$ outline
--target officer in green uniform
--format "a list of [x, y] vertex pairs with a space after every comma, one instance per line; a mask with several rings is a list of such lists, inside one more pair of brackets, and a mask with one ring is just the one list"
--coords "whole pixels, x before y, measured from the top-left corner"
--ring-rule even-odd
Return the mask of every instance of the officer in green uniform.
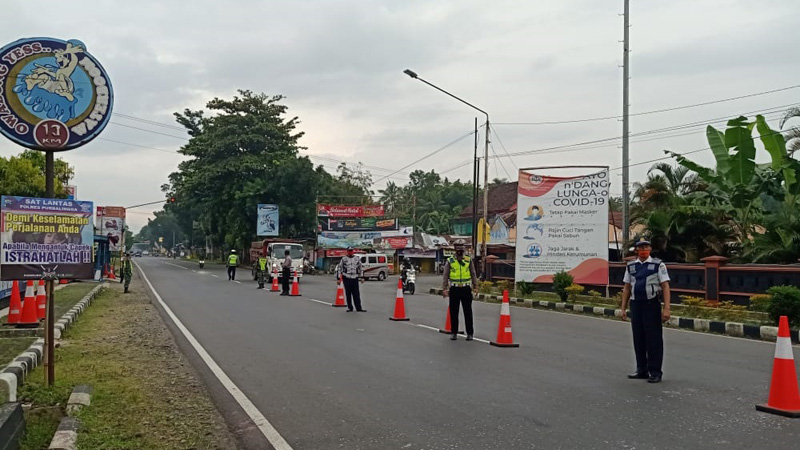
[[477, 290], [477, 277], [471, 259], [465, 255], [465, 242], [459, 238], [454, 244], [455, 256], [448, 258], [444, 268], [443, 283], [443, 295], [446, 299], [449, 295], [450, 322], [452, 334], [450, 340], [457, 340], [459, 313], [459, 306], [463, 306], [467, 336], [466, 340], [471, 341], [474, 333], [472, 308], [473, 292]]
[[236, 270], [239, 261], [238, 256], [235, 249], [232, 249], [230, 254], [228, 257], [226, 265], [227, 266], [228, 280], [233, 281], [235, 280]]
[[129, 287], [132, 277], [132, 266], [131, 255], [129, 252], [124, 255], [122, 262], [122, 275], [124, 286], [124, 292], [127, 293], [129, 292]]
[[263, 289], [265, 286], [265, 279], [267, 268], [267, 259], [264, 255], [259, 255], [257, 262], [257, 269], [258, 289]]

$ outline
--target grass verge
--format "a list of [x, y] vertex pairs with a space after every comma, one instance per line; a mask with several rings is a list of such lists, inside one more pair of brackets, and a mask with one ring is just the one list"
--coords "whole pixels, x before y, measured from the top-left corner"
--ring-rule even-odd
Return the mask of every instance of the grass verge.
[[35, 369], [21, 390], [19, 397], [33, 405], [27, 414], [28, 432], [20, 446], [24, 450], [47, 448], [54, 433], [71, 390], [75, 385], [86, 384], [93, 387], [92, 404], [78, 414], [82, 426], [78, 440], [78, 449], [234, 449], [236, 444], [193, 370], [181, 355], [172, 337], [146, 295], [142, 282], [134, 278], [131, 294], [122, 294], [120, 285], [114, 283], [93, 302], [72, 328], [68, 329], [56, 354], [56, 381], [53, 387], [44, 386], [42, 368]]
[[0, 339], [0, 368], [4, 367], [26, 349], [37, 339], [32, 337], [20, 337], [18, 338], [6, 338]]

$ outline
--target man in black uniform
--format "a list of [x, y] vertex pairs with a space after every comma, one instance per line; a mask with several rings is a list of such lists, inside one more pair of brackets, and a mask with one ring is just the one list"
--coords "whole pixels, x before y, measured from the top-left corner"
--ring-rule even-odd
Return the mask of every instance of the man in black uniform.
[[[651, 243], [641, 238], [636, 244], [637, 258], [627, 264], [625, 273], [621, 307], [623, 320], [627, 320], [626, 308], [630, 299], [631, 320], [634, 348], [636, 356], [636, 372], [627, 377], [631, 379], [647, 379], [651, 383], [659, 383], [662, 378], [663, 344], [662, 323], [670, 319], [670, 293], [668, 272], [663, 262], [650, 256]], [[663, 295], [664, 305], [663, 312], [660, 299]]]
[[285, 252], [285, 258], [281, 265], [282, 267], [282, 293], [279, 295], [286, 296], [290, 295], [290, 279], [292, 276], [291, 272], [293, 263], [290, 254], [290, 250], [286, 249]]
[[452, 334], [450, 340], [457, 340], [459, 313], [459, 305], [463, 306], [467, 336], [466, 341], [472, 341], [474, 332], [472, 309], [473, 291], [477, 291], [477, 279], [472, 261], [465, 253], [465, 242], [460, 239], [454, 243], [455, 257], [449, 257], [444, 267], [443, 284], [443, 295], [446, 299], [449, 295], [450, 322]]
[[344, 283], [344, 289], [346, 294], [347, 312], [352, 312], [354, 304], [357, 312], [367, 312], [362, 307], [360, 295], [359, 282], [364, 283], [363, 268], [360, 256], [355, 255], [355, 251], [352, 247], [348, 247], [347, 252], [347, 256], [343, 257], [336, 269], [337, 283]]

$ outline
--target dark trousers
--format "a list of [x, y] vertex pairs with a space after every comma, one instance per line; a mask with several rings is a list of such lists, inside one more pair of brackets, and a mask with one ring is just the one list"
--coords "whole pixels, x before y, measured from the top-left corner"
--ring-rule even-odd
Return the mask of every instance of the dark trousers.
[[235, 280], [236, 271], [236, 267], [234, 266], [230, 266], [227, 268], [227, 272], [229, 280]]
[[353, 310], [353, 303], [355, 303], [355, 309], [359, 310], [363, 309], [361, 303], [359, 281], [357, 278], [352, 279], [350, 278], [343, 277], [343, 284], [346, 295], [346, 299], [348, 310]]
[[258, 269], [256, 274], [259, 288], [263, 288], [265, 284], [265, 278], [266, 272], [267, 271]]
[[661, 304], [657, 298], [652, 300], [632, 300], [630, 304], [630, 317], [632, 328], [633, 340], [636, 357], [637, 373], [653, 376], [662, 376], [663, 346]]
[[291, 269], [289, 268], [283, 268], [282, 277], [282, 294], [289, 295], [290, 291], [290, 285]]
[[450, 320], [451, 330], [453, 334], [457, 334], [459, 325], [459, 305], [463, 306], [464, 316], [467, 335], [474, 335], [472, 307], [472, 289], [467, 285], [466, 287], [450, 287], [449, 292], [449, 300]]

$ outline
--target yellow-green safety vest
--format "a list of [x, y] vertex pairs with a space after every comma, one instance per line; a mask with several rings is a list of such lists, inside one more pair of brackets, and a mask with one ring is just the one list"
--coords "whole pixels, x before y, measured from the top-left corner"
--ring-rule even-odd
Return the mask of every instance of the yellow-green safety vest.
[[471, 283], [472, 280], [470, 267], [471, 261], [468, 256], [464, 256], [462, 261], [460, 262], [454, 257], [450, 257], [448, 260], [450, 269], [449, 280], [452, 283]]
[[261, 271], [265, 271], [267, 266], [267, 259], [263, 257], [259, 257], [258, 261], [259, 267], [259, 268]]
[[228, 264], [230, 266], [237, 266], [238, 264], [238, 255], [234, 254], [229, 255]]

